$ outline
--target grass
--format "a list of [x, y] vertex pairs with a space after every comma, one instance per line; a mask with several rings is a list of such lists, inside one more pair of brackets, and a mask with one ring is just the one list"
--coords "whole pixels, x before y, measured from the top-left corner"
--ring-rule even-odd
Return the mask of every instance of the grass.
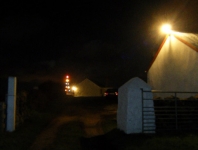
[[185, 134], [182, 134], [178, 135], [154, 135], [150, 136], [146, 135], [136, 135], [135, 138], [131, 136], [127, 140], [128, 143], [126, 144], [127, 150], [166, 150], [173, 150], [177, 149], [184, 150], [189, 149], [193, 150], [197, 150], [198, 148], [198, 142], [197, 144], [198, 137], [197, 135], [189, 134], [183, 135]]
[[75, 121], [73, 122], [71, 122], [62, 126], [59, 130], [57, 134], [57, 138], [56, 139], [52, 145], [50, 149], [55, 150], [55, 149], [58, 150], [64, 149], [71, 150], [80, 150], [81, 148], [80, 139], [83, 135], [82, 129], [80, 127], [79, 122]]
[[108, 132], [112, 131], [112, 130], [117, 128], [117, 125], [115, 120], [106, 120], [108, 121], [104, 121], [101, 123], [104, 133], [108, 133]]
[[[82, 149], [81, 145], [83, 140], [87, 140], [88, 144], [95, 142], [94, 143], [97, 148], [97, 144], [101, 145], [105, 143], [108, 147], [108, 149], [127, 150], [173, 150], [177, 149], [184, 150], [188, 149], [193, 150], [198, 150], [198, 133], [192, 133], [154, 134], [133, 134], [127, 135], [121, 131], [117, 129], [117, 125], [115, 120], [112, 120], [112, 117], [105, 117], [101, 123], [103, 129], [105, 134], [101, 136], [95, 137], [88, 139], [83, 138], [83, 132], [81, 124], [77, 121], [70, 122], [61, 126], [61, 127], [58, 131], [57, 136], [55, 140], [51, 145], [50, 149], [59, 150], [63, 149], [72, 150], [78, 150]], [[28, 149], [32, 144], [32, 143], [40, 133], [47, 125], [59, 112], [51, 114], [56, 110], [51, 111], [53, 112], [47, 112], [43, 113], [33, 112], [32, 117], [21, 126], [17, 128], [15, 132], [9, 133], [5, 132], [0, 135], [0, 150], [17, 150]], [[73, 110], [77, 110], [72, 108], [70, 111], [70, 109], [66, 110], [66, 114], [74, 114]], [[83, 103], [86, 107], [86, 109], [93, 109], [96, 107], [90, 107], [92, 106], [89, 102], [89, 106]], [[80, 108], [82, 104], [78, 104], [78, 108]], [[100, 102], [96, 105], [95, 103], [94, 105], [99, 106]], [[56, 108], [59, 108], [58, 103]], [[76, 105], [71, 106], [76, 108]], [[64, 104], [62, 107], [65, 108]], [[70, 108], [69, 106], [66, 107]]]
[[52, 118], [52, 115], [50, 115], [47, 113], [41, 113], [33, 112], [32, 117], [22, 125], [19, 127], [13, 132], [6, 132], [0, 133], [0, 149], [3, 150], [18, 150], [27, 149], [31, 146], [32, 142], [36, 139], [37, 135], [43, 130]]
[[[117, 129], [116, 128], [116, 121], [114, 120], [107, 120], [109, 121], [104, 121], [102, 124], [105, 134], [101, 136], [90, 138], [85, 141], [89, 141], [89, 145], [94, 145], [95, 147], [89, 148], [92, 149], [99, 146], [102, 146], [99, 144], [103, 144], [105, 140], [106, 144], [106, 146], [116, 150], [160, 150], [173, 150], [177, 149], [184, 150], [189, 149], [194, 150], [198, 150], [198, 134], [194, 133], [189, 133], [159, 134], [130, 134], [128, 135]], [[81, 140], [83, 136], [82, 130], [80, 127], [79, 122], [72, 122], [62, 126], [58, 133], [56, 141], [53, 144], [52, 149], [53, 149], [62, 150], [60, 149], [76, 150], [81, 149]], [[89, 150], [87, 147], [86, 149]], [[103, 148], [104, 149], [105, 145]]]
[[[86, 143], [87, 145], [87, 141], [91, 143], [93, 141], [88, 139], [84, 138], [84, 134], [82, 130], [81, 124], [77, 121], [73, 121], [73, 122], [68, 123], [62, 126], [59, 130], [57, 134], [57, 137], [55, 141], [51, 146], [50, 149], [59, 150], [65, 149], [70, 150], [81, 150], [82, 148], [83, 143]], [[103, 127], [105, 133], [109, 132], [113, 129], [116, 128], [116, 122], [114, 121], [106, 121], [102, 123], [102, 127]], [[86, 149], [87, 150], [87, 146]]]

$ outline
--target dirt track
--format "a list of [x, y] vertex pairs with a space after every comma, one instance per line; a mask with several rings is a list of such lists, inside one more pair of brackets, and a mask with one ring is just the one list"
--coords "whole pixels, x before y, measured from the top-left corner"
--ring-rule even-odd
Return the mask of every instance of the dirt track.
[[[116, 115], [117, 105], [115, 104], [102, 105], [101, 107], [96, 105], [93, 102], [93, 106], [89, 104], [88, 108], [85, 103], [76, 106], [72, 105], [66, 107], [69, 109], [65, 109], [62, 114], [51, 122], [45, 130], [39, 135], [30, 148], [30, 150], [44, 150], [50, 149], [50, 146], [56, 138], [56, 135], [60, 127], [64, 124], [74, 121], [78, 121], [82, 124], [82, 128], [84, 135], [85, 138], [88, 138], [104, 134], [103, 130], [101, 126], [102, 118], [102, 116], [107, 115]], [[94, 108], [98, 107], [97, 108], [97, 109]]]

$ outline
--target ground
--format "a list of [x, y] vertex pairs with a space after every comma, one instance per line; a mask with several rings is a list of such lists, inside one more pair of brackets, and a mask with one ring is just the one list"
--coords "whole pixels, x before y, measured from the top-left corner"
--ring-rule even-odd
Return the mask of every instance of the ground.
[[104, 118], [113, 119], [111, 120], [116, 119], [117, 103], [118, 102], [114, 99], [109, 101], [105, 99], [101, 98], [85, 98], [81, 99], [77, 98], [72, 98], [72, 102], [66, 103], [62, 103], [65, 104], [65, 108], [60, 115], [51, 122], [43, 132], [39, 135], [30, 148], [30, 150], [44, 150], [50, 149], [51, 144], [53, 143], [56, 138], [56, 135], [60, 127], [63, 125], [73, 121], [78, 121], [81, 126], [81, 128], [83, 131], [84, 137], [83, 135], [82, 140], [83, 142], [84, 140], [86, 144], [86, 139], [89, 139], [93, 137], [99, 137], [105, 134], [101, 125], [101, 124], [104, 119]]

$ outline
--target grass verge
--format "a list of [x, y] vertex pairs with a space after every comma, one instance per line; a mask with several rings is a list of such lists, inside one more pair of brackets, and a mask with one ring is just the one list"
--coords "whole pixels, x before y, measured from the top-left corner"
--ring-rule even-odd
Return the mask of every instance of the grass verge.
[[127, 139], [126, 142], [126, 149], [129, 150], [169, 150], [173, 150], [177, 149], [182, 150], [188, 150], [186, 149], [197, 150], [198, 148], [198, 142], [197, 144], [198, 139], [198, 135], [189, 133], [189, 134], [170, 135], [151, 135], [153, 136], [145, 135], [132, 135], [127, 138], [128, 137], [124, 138]]
[[54, 149], [59, 150], [65, 149], [70, 150], [80, 150], [81, 148], [80, 138], [83, 136], [83, 132], [78, 121], [72, 121], [74, 122], [70, 122], [61, 126], [58, 132], [55, 140], [52, 144], [50, 148], [52, 150]]
[[121, 131], [117, 129], [116, 121], [112, 120], [109, 120], [102, 123], [102, 124], [105, 134], [103, 138], [105, 138], [111, 146], [113, 148], [119, 150], [173, 150], [177, 149], [184, 150], [189, 149], [194, 150], [198, 150], [198, 133], [194, 132], [184, 133], [186, 132], [180, 133], [172, 133], [152, 134], [128, 134], [128, 135]]
[[37, 136], [46, 126], [53, 118], [53, 117], [51, 114], [45, 113], [32, 112], [32, 114], [30, 118], [24, 124], [19, 127], [18, 126], [14, 132], [6, 132], [0, 133], [0, 149], [3, 150], [18, 150], [27, 149], [31, 146], [32, 142], [36, 139]]

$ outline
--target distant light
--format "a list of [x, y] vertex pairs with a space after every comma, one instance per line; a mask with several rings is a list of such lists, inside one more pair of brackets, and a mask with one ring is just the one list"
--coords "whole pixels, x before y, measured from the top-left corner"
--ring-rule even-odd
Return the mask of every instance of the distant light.
[[78, 90], [77, 89], [77, 87], [73, 86], [72, 89], [74, 91]]
[[69, 78], [68, 74], [66, 77], [67, 78]]
[[171, 31], [171, 25], [169, 24], [164, 24], [161, 29], [163, 33], [169, 34]]

